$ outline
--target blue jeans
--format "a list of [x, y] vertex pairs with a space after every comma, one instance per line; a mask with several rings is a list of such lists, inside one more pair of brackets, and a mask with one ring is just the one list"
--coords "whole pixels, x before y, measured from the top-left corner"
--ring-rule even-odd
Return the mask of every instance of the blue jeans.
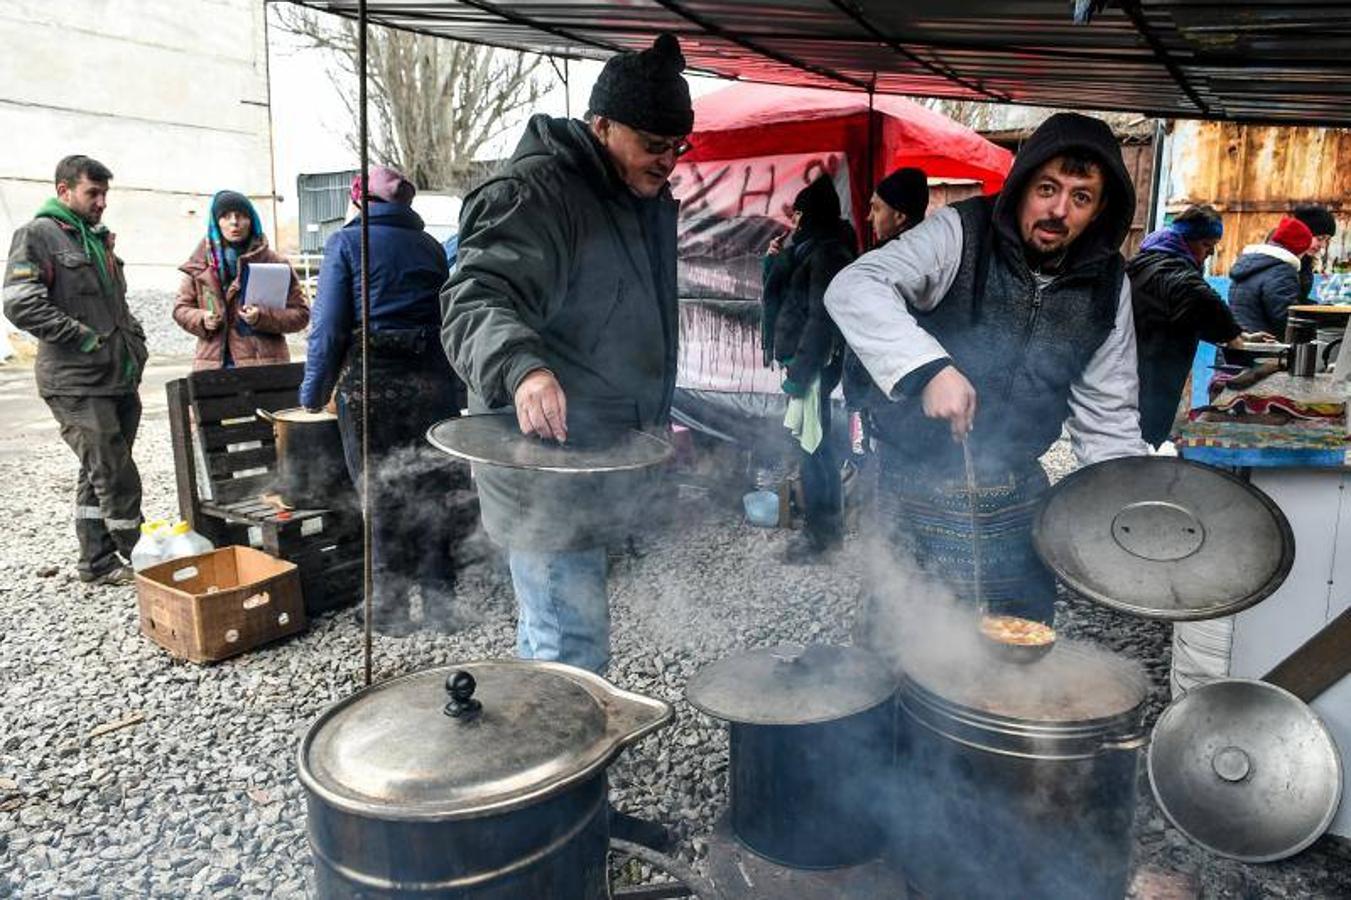
[[520, 658], [558, 661], [603, 674], [609, 660], [609, 614], [606, 588], [607, 558], [604, 546], [580, 551], [530, 551], [513, 548], [507, 553], [518, 607], [517, 652]]

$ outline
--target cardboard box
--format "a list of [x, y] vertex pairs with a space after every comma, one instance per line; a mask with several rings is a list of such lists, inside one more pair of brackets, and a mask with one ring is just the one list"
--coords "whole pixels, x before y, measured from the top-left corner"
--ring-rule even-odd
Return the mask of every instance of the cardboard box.
[[222, 660], [305, 629], [306, 619], [297, 566], [246, 546], [227, 546], [202, 555], [181, 558], [144, 569], [135, 576], [141, 632], [177, 657], [200, 663]]

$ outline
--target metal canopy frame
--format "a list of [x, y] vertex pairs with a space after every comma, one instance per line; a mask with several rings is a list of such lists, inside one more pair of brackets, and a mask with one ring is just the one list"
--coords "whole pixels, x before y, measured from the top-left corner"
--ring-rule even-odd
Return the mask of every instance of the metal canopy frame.
[[692, 70], [740, 80], [966, 100], [1129, 111], [1160, 117], [1214, 119], [1255, 123], [1351, 126], [1351, 3], [1320, 0], [1110, 0], [1088, 25], [1073, 23], [1068, 0], [627, 0], [623, 3], [570, 0], [290, 0], [317, 9], [357, 19], [360, 5], [370, 23], [459, 40], [561, 57], [603, 59], [618, 51], [644, 49], [660, 31], [679, 36]]
[[[693, 70], [733, 79], [859, 91], [889, 93], [978, 101], [1131, 111], [1157, 116], [1287, 124], [1351, 126], [1351, 4], [1316, 0], [1098, 0], [1104, 7], [1090, 24], [1074, 24], [1066, 0], [648, 0], [609, 3], [564, 0], [267, 0], [293, 3], [355, 19], [358, 24], [358, 119], [361, 184], [369, 185], [368, 26], [372, 24], [555, 57], [603, 59], [617, 52], [645, 49], [659, 32], [675, 33]], [[360, 233], [362, 506], [370, 507], [368, 324], [370, 307], [369, 225], [363, 212]], [[370, 515], [363, 515], [363, 683], [372, 683], [373, 582]]]

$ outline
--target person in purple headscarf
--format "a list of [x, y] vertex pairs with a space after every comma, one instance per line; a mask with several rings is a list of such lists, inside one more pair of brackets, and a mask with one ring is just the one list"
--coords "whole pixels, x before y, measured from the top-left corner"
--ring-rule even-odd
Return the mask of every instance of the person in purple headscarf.
[[1200, 340], [1232, 348], [1248, 341], [1274, 340], [1265, 333], [1245, 333], [1226, 304], [1204, 278], [1204, 265], [1223, 236], [1222, 216], [1210, 205], [1188, 207], [1168, 226], [1147, 236], [1126, 269], [1131, 281], [1138, 354], [1142, 437], [1156, 448], [1169, 438], [1183, 389]]

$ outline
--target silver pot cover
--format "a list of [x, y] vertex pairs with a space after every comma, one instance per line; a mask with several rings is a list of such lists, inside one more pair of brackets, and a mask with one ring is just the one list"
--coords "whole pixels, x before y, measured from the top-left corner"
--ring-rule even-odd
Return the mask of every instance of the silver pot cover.
[[976, 651], [963, 651], [959, 645], [938, 646], [930, 653], [912, 652], [904, 662], [907, 681], [950, 704], [1006, 721], [1057, 726], [1079, 726], [1131, 716], [1143, 703], [1148, 689], [1139, 667], [1123, 658], [1085, 642], [1061, 639], [1047, 655], [1032, 665], [1003, 661], [981, 646]]
[[438, 423], [427, 432], [427, 439], [436, 448], [454, 457], [480, 464], [566, 474], [600, 473], [638, 470], [661, 465], [673, 455], [673, 447], [661, 438], [635, 429], [608, 430], [602, 433], [592, 432], [588, 437], [585, 428], [569, 436], [569, 441], [563, 444], [522, 434], [514, 415], [468, 415]]
[[1195, 842], [1220, 855], [1248, 862], [1275, 861], [1300, 852], [1322, 835], [1335, 817], [1342, 792], [1342, 772], [1339, 752], [1324, 723], [1310, 707], [1284, 689], [1262, 681], [1227, 678], [1194, 688], [1167, 708], [1156, 723], [1148, 754], [1148, 769], [1153, 793], [1167, 818]]
[[375, 684], [333, 705], [312, 724], [299, 749], [299, 775], [305, 787], [334, 807], [359, 815], [402, 820], [449, 820], [503, 813], [545, 800], [598, 774], [626, 746], [670, 721], [674, 712], [667, 703], [618, 689], [591, 672], [558, 663], [524, 660], [490, 660], [430, 669]]
[[1244, 610], [1273, 593], [1287, 577], [1294, 561], [1294, 537], [1287, 520], [1275, 503], [1259, 490], [1225, 471], [1173, 457], [1128, 457], [1087, 466], [1062, 480], [1049, 491], [1034, 525], [1034, 545], [1040, 557], [1070, 589], [1098, 603], [1142, 617], [1177, 621], [1210, 619]]
[[882, 659], [860, 648], [822, 645], [783, 644], [744, 652], [703, 667], [688, 683], [685, 696], [693, 706], [711, 716], [728, 722], [756, 725], [802, 725], [833, 721], [873, 708], [894, 695], [899, 681]]

